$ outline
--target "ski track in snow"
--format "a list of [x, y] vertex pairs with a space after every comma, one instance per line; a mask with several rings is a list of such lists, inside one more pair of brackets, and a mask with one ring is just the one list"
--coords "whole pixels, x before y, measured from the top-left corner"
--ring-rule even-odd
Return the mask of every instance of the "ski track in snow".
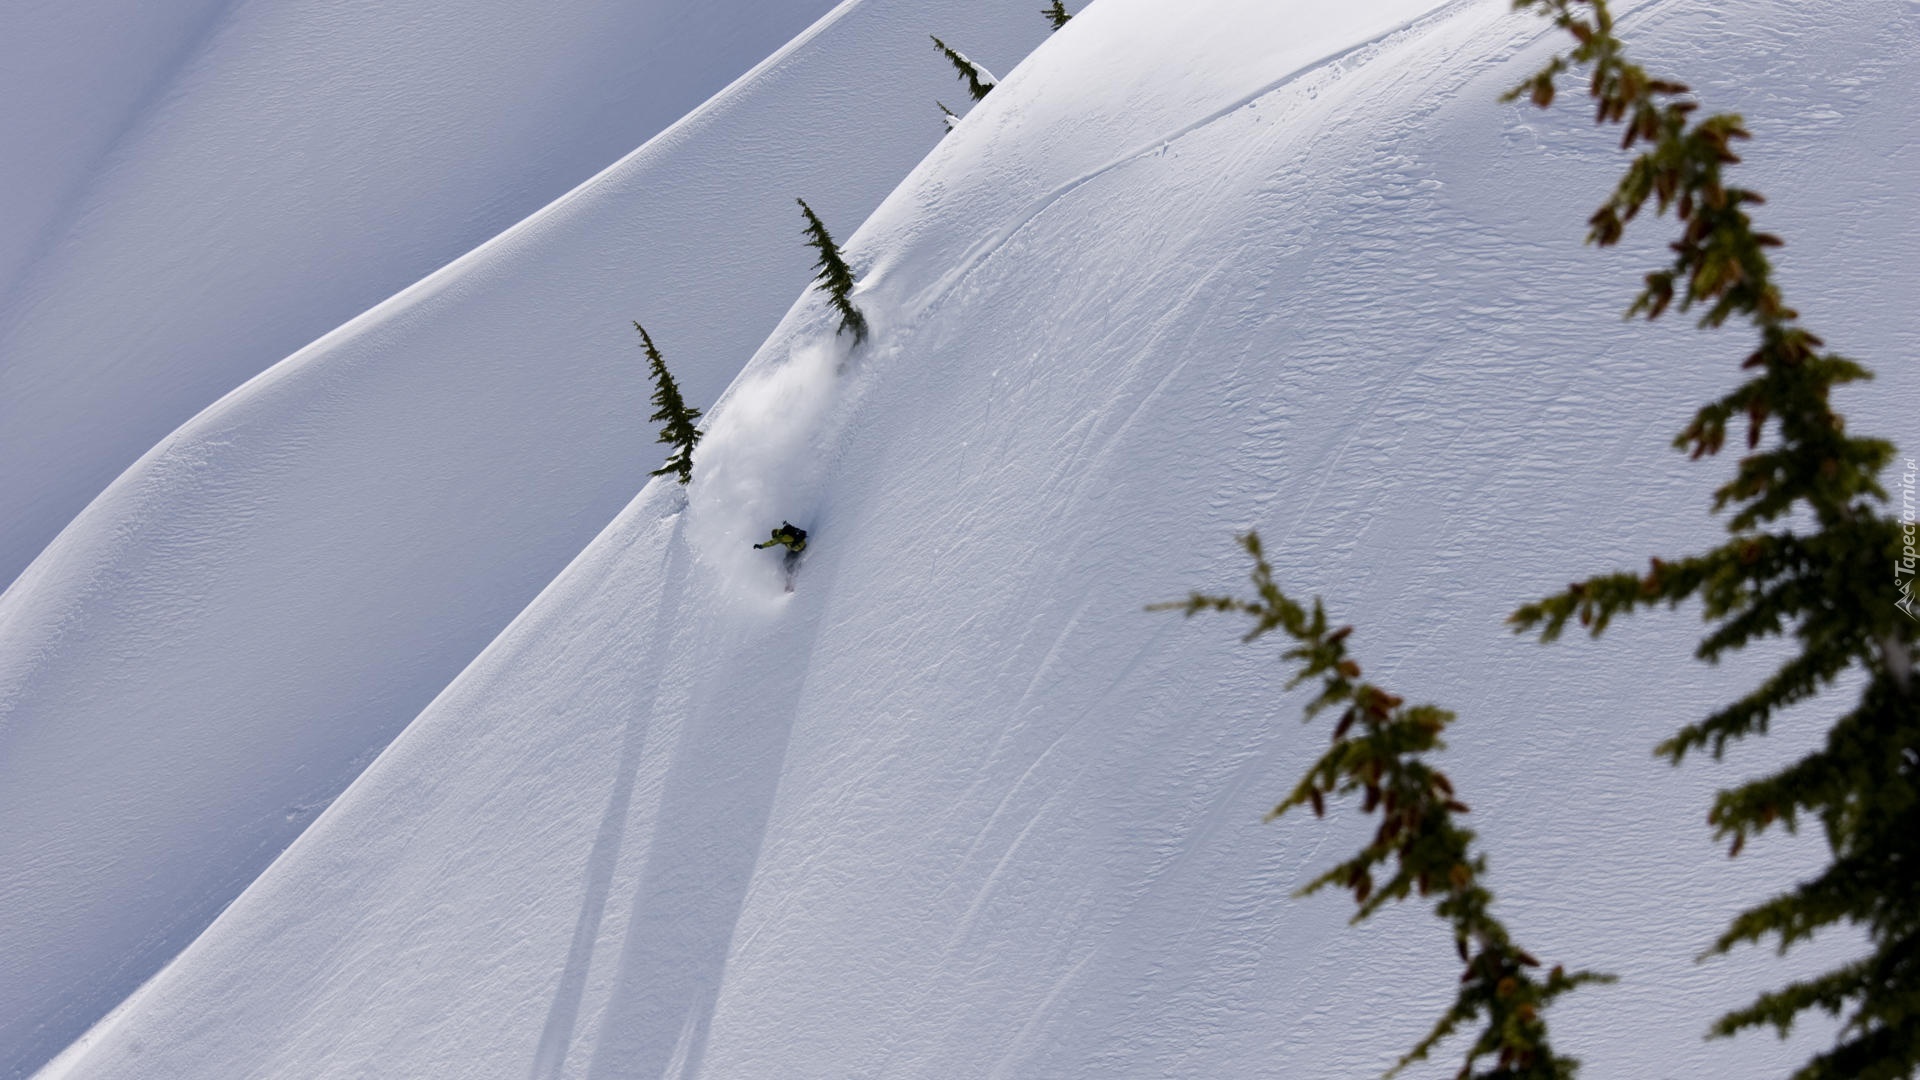
[[1420, 28], [1459, 12], [1475, 0], [1453, 0], [1436, 11], [1292, 71], [1215, 110], [1172, 131], [1152, 137], [1110, 161], [1078, 175], [1052, 189], [1015, 220], [1003, 226], [959, 259], [955, 268], [931, 289], [932, 296], [917, 305], [924, 312], [953, 290], [959, 281], [971, 274], [1051, 206], [1107, 173], [1165, 150], [1174, 143], [1221, 120], [1288, 85], [1324, 72], [1336, 75], [1342, 64], [1350, 61], [1360, 63], [1393, 38], [1421, 32]]

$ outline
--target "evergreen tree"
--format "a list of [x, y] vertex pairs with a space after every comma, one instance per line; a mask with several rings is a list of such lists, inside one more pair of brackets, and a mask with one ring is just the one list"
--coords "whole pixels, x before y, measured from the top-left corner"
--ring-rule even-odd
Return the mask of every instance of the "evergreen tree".
[[[1783, 1034], [1810, 1008], [1843, 1017], [1837, 1044], [1797, 1069], [1793, 1080], [1912, 1077], [1920, 1067], [1920, 800], [1920, 708], [1912, 677], [1919, 624], [1903, 589], [1912, 547], [1877, 478], [1895, 452], [1884, 440], [1850, 436], [1829, 403], [1832, 388], [1872, 377], [1862, 365], [1828, 352], [1784, 301], [1765, 253], [1782, 241], [1754, 230], [1746, 208], [1763, 202], [1757, 192], [1725, 184], [1722, 171], [1740, 160], [1730, 147], [1749, 136], [1736, 114], [1690, 119], [1697, 107], [1682, 84], [1655, 78], [1625, 58], [1606, 0], [1513, 0], [1554, 20], [1576, 43], [1510, 94], [1550, 106], [1557, 74], [1586, 63], [1598, 121], [1624, 124], [1623, 150], [1643, 146], [1605, 204], [1590, 219], [1589, 241], [1608, 247], [1649, 202], [1683, 226], [1671, 264], [1650, 274], [1628, 312], [1656, 319], [1671, 306], [1702, 309], [1701, 326], [1718, 327], [1737, 315], [1754, 325], [1760, 342], [1741, 367], [1753, 374], [1735, 390], [1701, 408], [1673, 443], [1699, 460], [1721, 451], [1729, 424], [1746, 417], [1746, 454], [1715, 495], [1715, 511], [1731, 509], [1728, 541], [1701, 555], [1587, 579], [1512, 614], [1514, 628], [1553, 641], [1572, 620], [1599, 636], [1616, 614], [1699, 597], [1711, 628], [1695, 652], [1709, 663], [1764, 637], [1792, 637], [1794, 652], [1761, 686], [1662, 743], [1657, 751], [1675, 764], [1701, 748], [1719, 757], [1733, 741], [1766, 732], [1777, 711], [1814, 697], [1856, 667], [1864, 677], [1859, 698], [1832, 723], [1823, 747], [1777, 772], [1718, 793], [1708, 820], [1737, 856], [1749, 839], [1778, 824], [1794, 831], [1803, 817], [1820, 821], [1832, 858], [1821, 872], [1736, 917], [1709, 954], [1772, 937], [1783, 950], [1841, 922], [1866, 930], [1870, 954], [1770, 993], [1716, 1021], [1711, 1035], [1770, 1025]], [[1543, 984], [1526, 979], [1524, 954], [1494, 952], [1495, 963], [1520, 961], [1483, 996], [1493, 972], [1468, 946], [1505, 942], [1504, 933], [1485, 929], [1484, 860], [1466, 853], [1471, 836], [1454, 825], [1451, 786], [1412, 756], [1434, 746], [1451, 715], [1428, 706], [1404, 709], [1399, 698], [1364, 682], [1342, 643], [1350, 627], [1329, 633], [1318, 601], [1310, 616], [1275, 587], [1254, 535], [1247, 538], [1258, 599], [1194, 595], [1178, 609], [1238, 612], [1256, 620], [1249, 640], [1278, 629], [1296, 640], [1297, 681], [1320, 677], [1323, 691], [1308, 711], [1346, 704], [1331, 747], [1274, 813], [1358, 790], [1385, 818], [1372, 844], [1304, 889], [1351, 888], [1364, 919], [1387, 898], [1445, 889], [1436, 912], [1451, 921], [1469, 970], [1453, 1009], [1401, 1064], [1422, 1057], [1438, 1036], [1485, 1010], [1489, 1018], [1460, 1076], [1564, 1078], [1575, 1063], [1552, 1057], [1536, 1007], [1592, 976], [1552, 972]], [[1395, 875], [1376, 893], [1370, 871], [1392, 854], [1398, 861]], [[1496, 1072], [1474, 1073], [1476, 1059], [1496, 1054]]]
[[638, 322], [632, 323], [642, 339], [642, 346], [648, 356], [656, 389], [651, 399], [656, 409], [650, 420], [664, 424], [657, 441], [672, 445], [674, 450], [662, 467], [649, 474], [655, 476], [675, 474], [683, 485], [690, 482], [692, 466], [691, 455], [701, 435], [694, 422], [702, 415], [701, 411], [687, 405], [649, 334]]
[[[1427, 764], [1420, 755], [1444, 747], [1440, 736], [1455, 716], [1432, 705], [1407, 706], [1401, 697], [1367, 681], [1345, 646], [1353, 626], [1332, 629], [1318, 598], [1310, 613], [1276, 586], [1256, 533], [1241, 538], [1254, 563], [1255, 600], [1193, 594], [1187, 601], [1153, 606], [1153, 610], [1217, 611], [1248, 615], [1255, 623], [1242, 641], [1252, 641], [1278, 629], [1297, 644], [1282, 656], [1298, 668], [1287, 688], [1318, 679], [1321, 693], [1304, 710], [1309, 720], [1330, 707], [1344, 707], [1327, 751], [1309, 767], [1291, 793], [1268, 814], [1269, 821], [1303, 804], [1323, 816], [1327, 798], [1361, 793], [1364, 812], [1382, 817], [1377, 832], [1358, 854], [1329, 868], [1294, 894], [1301, 897], [1334, 885], [1351, 892], [1357, 909], [1353, 922], [1365, 921], [1387, 903], [1417, 895], [1435, 897], [1435, 913], [1451, 924], [1456, 950], [1465, 968], [1452, 1006], [1387, 1075], [1426, 1058], [1434, 1046], [1466, 1024], [1486, 1018], [1469, 1047], [1459, 1080], [1572, 1080], [1579, 1062], [1553, 1052], [1542, 1010], [1562, 994], [1583, 984], [1613, 981], [1611, 976], [1553, 968], [1540, 975], [1538, 961], [1513, 941], [1505, 925], [1491, 914], [1492, 894], [1485, 885], [1486, 857], [1473, 850], [1474, 833], [1457, 822], [1469, 808], [1458, 800], [1449, 777]], [[1476, 1071], [1484, 1058], [1493, 1058], [1492, 1071]], [[1385, 883], [1376, 883], [1374, 870], [1384, 868]]]
[[826, 289], [833, 304], [841, 316], [840, 332], [852, 331], [856, 343], [864, 341], [868, 329], [866, 320], [850, 298], [855, 283], [852, 273], [824, 225], [804, 199], [797, 199], [807, 221], [805, 235], [817, 254], [816, 281]]
[[1590, 242], [1611, 246], [1648, 201], [1683, 226], [1671, 264], [1650, 274], [1629, 312], [1655, 319], [1671, 305], [1703, 308], [1703, 328], [1742, 317], [1758, 331], [1758, 346], [1740, 365], [1753, 375], [1727, 395], [1702, 407], [1673, 443], [1697, 460], [1721, 451], [1730, 421], [1746, 419], [1746, 452], [1715, 496], [1715, 511], [1731, 509], [1728, 541], [1705, 553], [1671, 561], [1653, 559], [1648, 570], [1595, 576], [1513, 614], [1514, 627], [1552, 641], [1574, 618], [1597, 637], [1617, 613], [1699, 597], [1711, 628], [1695, 652], [1709, 663], [1768, 636], [1794, 638], [1793, 655], [1756, 689], [1663, 742], [1657, 751], [1676, 765], [1698, 748], [1720, 757], [1732, 741], [1765, 733], [1778, 711], [1814, 696], [1856, 667], [1865, 676], [1858, 700], [1832, 723], [1823, 748], [1768, 776], [1718, 793], [1708, 819], [1736, 856], [1750, 838], [1778, 824], [1793, 831], [1804, 816], [1821, 822], [1832, 858], [1821, 873], [1738, 915], [1710, 952], [1772, 937], [1783, 950], [1836, 923], [1863, 927], [1873, 948], [1867, 956], [1769, 993], [1718, 1020], [1711, 1032], [1719, 1037], [1766, 1024], [1783, 1033], [1809, 1008], [1844, 1016], [1837, 1044], [1796, 1071], [1795, 1080], [1911, 1077], [1920, 1066], [1920, 828], [1920, 701], [1912, 680], [1917, 622], [1898, 604], [1903, 535], [1877, 477], [1895, 453], [1888, 441], [1850, 436], [1829, 401], [1832, 388], [1872, 377], [1862, 365], [1827, 351], [1785, 302], [1765, 252], [1782, 241], [1754, 230], [1746, 208], [1763, 202], [1758, 193], [1724, 183], [1723, 170], [1739, 161], [1731, 144], [1749, 137], [1739, 115], [1722, 114], [1691, 120], [1696, 105], [1683, 85], [1653, 77], [1626, 58], [1605, 0], [1515, 0], [1567, 29], [1576, 44], [1513, 92], [1545, 108], [1554, 99], [1554, 77], [1574, 64], [1591, 65], [1590, 91], [1600, 121], [1624, 124], [1623, 149], [1644, 145], [1609, 199], [1590, 219]]
[[941, 110], [946, 131], [950, 132], [956, 128], [962, 118], [937, 99], [936, 104]]
[[958, 74], [967, 84], [968, 90], [975, 102], [982, 100], [997, 84], [997, 80], [990, 71], [949, 46], [936, 36], [931, 37], [938, 49], [954, 66]]
[[1052, 0], [1050, 6], [1041, 10], [1042, 14], [1050, 20], [1052, 31], [1057, 31], [1065, 26], [1072, 16], [1064, 9], [1063, 0]]

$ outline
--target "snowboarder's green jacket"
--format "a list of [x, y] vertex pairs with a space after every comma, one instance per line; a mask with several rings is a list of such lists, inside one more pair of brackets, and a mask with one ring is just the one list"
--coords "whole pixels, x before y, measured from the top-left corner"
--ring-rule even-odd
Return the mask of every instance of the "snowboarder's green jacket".
[[772, 530], [771, 538], [765, 542], [753, 545], [757, 550], [783, 544], [795, 555], [805, 550], [807, 533], [784, 520], [781, 526]]

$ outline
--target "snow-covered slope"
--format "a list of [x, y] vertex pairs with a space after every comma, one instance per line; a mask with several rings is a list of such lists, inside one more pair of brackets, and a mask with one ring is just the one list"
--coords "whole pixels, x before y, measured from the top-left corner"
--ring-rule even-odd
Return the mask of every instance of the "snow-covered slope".
[[65, 0], [8, 4], [0, 23], [0, 392], [0, 586], [5, 586], [84, 505], [158, 440], [239, 383], [511, 225], [633, 149], [779, 47], [829, 8], [830, 0], [575, 0], [539, 5], [493, 0], [455, 4], [381, 4], [336, 0]]
[[[1493, 100], [1558, 44], [1500, 0], [1327, 6], [1302, 0], [1100, 0], [1024, 62], [874, 215], [851, 243], [875, 337], [850, 350], [816, 295], [803, 298], [714, 410], [690, 491], [654, 482], [184, 954], [50, 1070], [48, 1076], [859, 1077], [1359, 1076], [1384, 1067], [1441, 1009], [1451, 949], [1423, 912], [1401, 911], [1354, 931], [1337, 897], [1296, 903], [1286, 893], [1359, 836], [1354, 818], [1263, 826], [1259, 818], [1325, 737], [1298, 724], [1268, 649], [1233, 645], [1240, 628], [1143, 614], [1142, 603], [1240, 579], [1233, 531], [1258, 525], [1284, 581], [1359, 624], [1359, 652], [1388, 684], [1461, 711], [1452, 768], [1490, 845], [1504, 913], [1536, 952], [1628, 976], [1556, 1010], [1556, 1031], [1596, 1077], [1779, 1075], [1808, 1040], [1701, 1044], [1707, 1019], [1793, 967], [1763, 955], [1690, 963], [1729, 913], [1806, 864], [1808, 849], [1775, 840], [1730, 865], [1694, 826], [1710, 786], [1778, 759], [1810, 733], [1791, 722], [1726, 765], [1659, 766], [1647, 748], [1752, 677], [1754, 665], [1695, 666], [1687, 614], [1622, 625], [1605, 641], [1537, 649], [1504, 633], [1503, 613], [1578, 573], [1706, 543], [1705, 495], [1726, 464], [1687, 464], [1664, 445], [1697, 402], [1733, 378], [1741, 335], [1622, 324], [1617, 314], [1662, 237], [1650, 222], [1630, 251], [1582, 249], [1579, 222], [1620, 165], [1614, 138], [1569, 109], [1545, 116]], [[1644, 58], [1747, 116], [1758, 137], [1745, 177], [1770, 196], [1789, 292], [1817, 329], [1883, 374], [1844, 402], [1854, 425], [1913, 444], [1920, 322], [1911, 305], [1920, 12], [1902, 0], [1655, 0], [1626, 22]], [[553, 255], [475, 284], [466, 315], [591, 281], [555, 279], [567, 237], [530, 230], [518, 242]], [[771, 555], [745, 547], [784, 515], [814, 532], [796, 593], [780, 593]]]
[[[0, 599], [0, 1056], [0, 1076], [39, 1065], [186, 944], [632, 497], [660, 456], [646, 421], [650, 388], [628, 319], [645, 319], [694, 401], [710, 403], [750, 356], [810, 275], [794, 196], [805, 195], [845, 235], [934, 144], [943, 129], [932, 99], [955, 85], [923, 35], [936, 25], [1009, 67], [1046, 32], [1029, 0], [994, 0], [951, 11], [933, 0], [866, 0], [844, 5], [771, 62], [601, 177], [469, 257], [308, 347], [174, 432], [101, 495]], [[542, 28], [582, 50], [574, 60], [548, 60], [555, 94], [584, 110], [564, 124], [589, 124], [626, 83], [578, 84], [623, 47], [615, 13], [543, 13]], [[334, 302], [386, 281], [422, 254], [382, 231], [370, 248], [290, 241], [278, 259], [353, 279]], [[745, 31], [710, 25], [749, 18], [753, 3], [675, 7], [698, 25], [677, 26], [685, 56], [659, 64], [664, 79]], [[292, 332], [279, 304], [250, 291], [199, 311], [254, 344]], [[485, 71], [484, 56], [458, 54], [460, 71], [489, 85], [466, 102], [475, 124], [501, 93], [518, 109], [559, 107]], [[436, 187], [403, 160], [374, 164], [374, 139], [348, 162], [372, 186], [415, 182], [429, 201]], [[247, 33], [268, 38], [243, 68], [266, 79], [275, 51], [340, 42], [272, 38], [284, 12]], [[87, 442], [74, 414], [7, 392], [0, 405], [79, 427], [55, 433]], [[201, 386], [213, 370], [154, 356], [153, 375]], [[87, 394], [142, 394], [133, 373], [122, 383], [77, 371]], [[217, 184], [192, 214], [238, 211]], [[524, 189], [495, 175], [472, 181], [501, 200]], [[206, 88], [213, 100], [244, 100], [252, 82]], [[325, 190], [338, 162], [312, 160], [314, 187]], [[202, 287], [212, 278], [195, 270], [159, 290]], [[675, 47], [635, 41], [634, 64]], [[351, 127], [360, 113], [343, 106], [323, 127]], [[177, 220], [156, 209], [148, 228], [169, 235]], [[387, 5], [381, 19], [440, 19]], [[773, 26], [807, 5], [783, 4]]]

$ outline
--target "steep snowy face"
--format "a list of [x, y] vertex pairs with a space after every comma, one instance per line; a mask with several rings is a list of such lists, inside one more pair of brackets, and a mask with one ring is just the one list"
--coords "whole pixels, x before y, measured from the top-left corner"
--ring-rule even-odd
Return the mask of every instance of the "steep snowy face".
[[[691, 488], [649, 487], [182, 956], [47, 1072], [50, 1076], [861, 1077], [1359, 1076], [1383, 1069], [1441, 1010], [1454, 975], [1445, 933], [1413, 909], [1353, 931], [1338, 899], [1292, 902], [1287, 894], [1366, 833], [1362, 821], [1260, 823], [1325, 737], [1301, 726], [1268, 651], [1234, 645], [1240, 627], [1147, 615], [1141, 605], [1242, 579], [1233, 532], [1258, 526], [1282, 580], [1352, 622], [1370, 675], [1461, 712], [1448, 763], [1492, 852], [1502, 914], [1540, 955], [1627, 976], [1555, 1009], [1556, 1038], [1599, 1078], [1783, 1074], [1823, 1033], [1703, 1045], [1708, 1019], [1794, 969], [1763, 954], [1692, 964], [1730, 914], [1809, 866], [1811, 848], [1775, 839], [1730, 865], [1695, 823], [1713, 785], [1782, 758], [1820, 726], [1813, 715], [1719, 765], [1668, 769], [1647, 748], [1754, 678], [1755, 664], [1703, 669], [1688, 659], [1697, 624], [1684, 613], [1615, 629], [1606, 642], [1538, 649], [1507, 634], [1504, 613], [1581, 572], [1709, 543], [1706, 495], [1728, 466], [1680, 461], [1665, 442], [1745, 354], [1741, 334], [1622, 324], [1618, 313], [1665, 238], [1651, 221], [1619, 252], [1582, 248], [1579, 224], [1622, 166], [1614, 136], [1580, 114], [1495, 104], [1559, 42], [1502, 2], [1344, 6], [1265, 0], [1098, 0], [1009, 75], [846, 244], [874, 334], [853, 348], [818, 295], [806, 294], [712, 411]], [[1882, 378], [1844, 401], [1854, 427], [1911, 441], [1920, 322], [1911, 308], [1920, 41], [1913, 5], [1887, 0], [1665, 2], [1637, 7], [1623, 29], [1649, 63], [1745, 115], [1758, 136], [1742, 178], [1767, 194], [1792, 302]], [[775, 554], [746, 547], [784, 517], [812, 532], [794, 594], [780, 592]], [[494, 303], [541, 283], [501, 278]], [[1412, 1076], [1452, 1075], [1450, 1055]]]
[[[935, 98], [953, 85], [923, 36], [936, 25], [1007, 67], [1046, 33], [1029, 0], [994, 0], [953, 11], [931, 0], [867, 0], [843, 5], [752, 74], [619, 165], [491, 244], [314, 344], [174, 432], [97, 499], [0, 599], [0, 1077], [37, 1067], [189, 942], [631, 498], [657, 460], [645, 365], [628, 320], [644, 319], [694, 401], [711, 404], [778, 320], [809, 276], [794, 198], [803, 194], [845, 235], [941, 136]], [[727, 75], [721, 60], [804, 16], [809, 3], [562, 5], [520, 33], [524, 9], [363, 5], [318, 29], [329, 5], [233, 4], [189, 70], [194, 92], [158, 103], [132, 139], [152, 152], [116, 161], [83, 230], [35, 264], [35, 282], [70, 273], [88, 284], [0, 314], [7, 379], [86, 353], [54, 382], [159, 411], [113, 413], [114, 439], [149, 430], [175, 389], [243, 376], [324, 324], [453, 252], [444, 246], [544, 190], [637, 120], [598, 126], [659, 78], [667, 103]], [[0, 394], [0, 470], [38, 468], [8, 440], [43, 433], [110, 456], [70, 401], [37, 383]], [[58, 350], [41, 350], [90, 298], [147, 272], [115, 255], [139, 237], [178, 260], [137, 289], [139, 314], [102, 298]], [[285, 99], [265, 91], [291, 70], [318, 81]], [[129, 345], [158, 366], [104, 375]], [[494, 167], [453, 168], [460, 148], [477, 146]], [[360, 198], [406, 193], [362, 223]], [[203, 330], [247, 349], [181, 346]], [[438, 37], [444, 19], [486, 19], [496, 21]], [[167, 334], [130, 329], [165, 307]], [[401, 151], [392, 145], [417, 122], [431, 129]], [[257, 235], [240, 223], [293, 213]], [[255, 145], [253, 120], [271, 127], [272, 147]], [[235, 260], [202, 273], [199, 257]]]
[[537, 7], [493, 0], [451, 6], [269, 0], [77, 0], [9, 6], [0, 40], [0, 408], [0, 588], [12, 579], [88, 502], [162, 437], [241, 382], [497, 233], [612, 163], [774, 51], [833, 5], [827, 0], [576, 0]]
[[[1049, 89], [988, 98], [971, 116], [968, 132], [941, 142], [923, 169], [928, 176], [897, 193], [878, 227], [913, 239], [912, 245], [868, 240], [859, 246], [879, 344], [859, 355], [842, 336], [809, 332], [777, 337], [763, 350], [763, 363], [742, 375], [715, 412], [690, 497], [689, 540], [726, 586], [761, 592], [774, 577], [746, 544], [765, 535], [764, 521], [792, 513], [813, 514], [836, 484], [834, 470], [868, 381], [856, 375], [886, 354], [971, 271], [1052, 204], [1109, 171], [1248, 102], [1253, 95], [1389, 32], [1436, 7], [1434, 0], [1391, 0], [1360, 16], [1291, 11], [1284, 5], [1215, 20], [1196, 12], [1178, 17], [1183, 32], [1167, 39], [1147, 31], [1153, 16], [1120, 16], [1124, 30], [1064, 37], [1027, 63], [1027, 82], [1043, 82]], [[897, 261], [909, 257], [922, 271], [897, 275]], [[929, 204], [966, 207], [962, 213], [926, 212]]]

